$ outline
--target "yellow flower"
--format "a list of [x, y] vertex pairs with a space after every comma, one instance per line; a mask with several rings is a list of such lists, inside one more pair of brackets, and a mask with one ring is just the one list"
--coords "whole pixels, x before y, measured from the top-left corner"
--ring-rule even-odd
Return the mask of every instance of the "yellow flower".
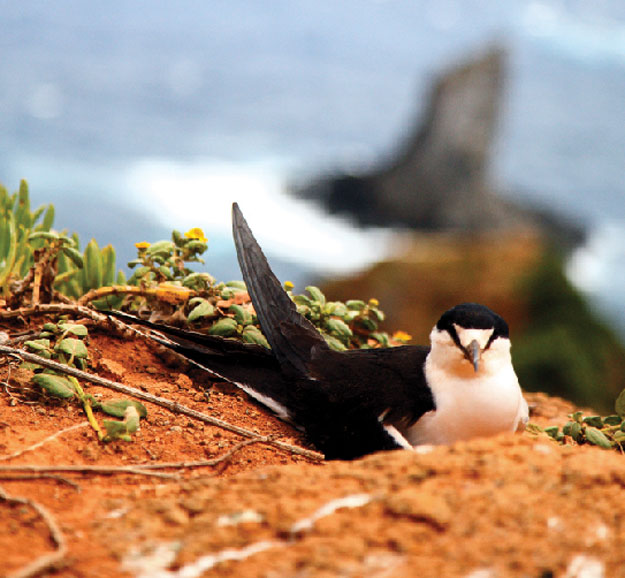
[[405, 332], [400, 330], [401, 331], [396, 331], [393, 335], [393, 339], [404, 342], [410, 341], [413, 337], [411, 335]]
[[294, 288], [294, 284], [290, 281], [285, 281], [284, 283], [284, 287], [285, 291], [289, 291], [293, 289]]
[[198, 240], [205, 243], [207, 242], [207, 238], [206, 238], [202, 229], [197, 227], [195, 227], [184, 233], [184, 236], [188, 238]]
[[144, 250], [148, 249], [151, 245], [151, 243], [144, 241], [143, 242], [139, 242], [135, 243], [135, 247], [139, 250]]
[[370, 298], [368, 304], [372, 307], [378, 307], [379, 305], [379, 301], [375, 298]]

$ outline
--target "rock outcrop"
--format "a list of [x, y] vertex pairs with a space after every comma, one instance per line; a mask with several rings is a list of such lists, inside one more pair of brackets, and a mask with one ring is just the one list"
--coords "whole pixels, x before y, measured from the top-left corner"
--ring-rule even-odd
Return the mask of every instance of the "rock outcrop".
[[423, 117], [391, 161], [366, 174], [340, 174], [322, 178], [293, 192], [299, 196], [321, 200], [331, 213], [348, 213], [361, 225], [400, 226], [424, 230], [489, 230], [521, 224], [546, 224], [544, 218], [500, 197], [491, 181], [489, 169], [493, 139], [496, 133], [505, 73], [505, 54], [501, 48], [493, 48], [478, 58], [465, 63], [440, 76], [433, 86]]

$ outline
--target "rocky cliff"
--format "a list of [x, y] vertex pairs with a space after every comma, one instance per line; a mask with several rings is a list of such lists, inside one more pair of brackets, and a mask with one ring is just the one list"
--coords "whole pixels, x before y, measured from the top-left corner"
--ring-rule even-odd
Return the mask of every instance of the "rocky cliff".
[[496, 135], [505, 77], [505, 52], [496, 47], [441, 74], [435, 82], [424, 106], [422, 116], [391, 160], [383, 163], [370, 172], [358, 174], [342, 173], [321, 177], [302, 187], [292, 189], [296, 195], [321, 201], [331, 213], [350, 214], [360, 225], [397, 226], [423, 230], [458, 230], [481, 231], [522, 226], [533, 226], [553, 232], [560, 238], [579, 240], [579, 233], [550, 216], [518, 205], [501, 197], [492, 181], [490, 169], [493, 140]]

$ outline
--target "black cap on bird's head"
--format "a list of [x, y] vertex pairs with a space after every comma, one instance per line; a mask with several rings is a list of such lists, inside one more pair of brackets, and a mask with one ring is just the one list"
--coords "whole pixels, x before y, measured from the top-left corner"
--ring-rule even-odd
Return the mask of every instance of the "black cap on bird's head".
[[[503, 318], [484, 305], [473, 303], [462, 303], [446, 311], [437, 322], [436, 329], [447, 332], [468, 361], [472, 364], [477, 373], [481, 351], [489, 348], [492, 342], [499, 338], [509, 339], [509, 327]], [[492, 330], [486, 343], [481, 345], [478, 341], [472, 340], [468, 343], [462, 343], [458, 333], [464, 330]]]
[[441, 317], [436, 325], [439, 330], [446, 330], [453, 335], [452, 331], [455, 331], [455, 326], [459, 326], [465, 329], [494, 329], [493, 335], [496, 337], [509, 337], [509, 329], [507, 324], [503, 318], [484, 305], [473, 303], [462, 303], [446, 311]]

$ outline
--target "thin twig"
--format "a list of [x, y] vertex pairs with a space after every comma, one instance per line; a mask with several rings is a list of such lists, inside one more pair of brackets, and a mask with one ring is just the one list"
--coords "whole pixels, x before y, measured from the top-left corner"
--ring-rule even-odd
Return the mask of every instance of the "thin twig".
[[293, 454], [302, 456], [314, 461], [322, 461], [325, 457], [320, 453], [282, 442], [266, 436], [261, 436], [251, 431], [213, 417], [168, 399], [156, 396], [132, 387], [97, 376], [24, 351], [0, 345], [0, 353], [18, 356], [26, 361], [46, 367], [107, 388], [161, 406], [175, 413], [181, 414], [240, 435], [246, 438], [257, 440]]
[[105, 475], [120, 474], [128, 474], [149, 476], [167, 479], [177, 479], [180, 477], [175, 474], [171, 474], [151, 471], [147, 469], [135, 466], [95, 465], [7, 465], [5, 466], [0, 466], [0, 476], [2, 476], [2, 472], [16, 472], [45, 473], [55, 472], [74, 473], [89, 473]]
[[45, 479], [43, 480], [51, 480], [66, 484], [73, 488], [78, 492], [82, 491], [80, 485], [69, 479], [55, 474], [39, 473], [29, 474], [31, 475], [23, 474], [4, 474], [0, 473], [0, 479], [7, 481], [28, 481]]
[[196, 468], [201, 467], [210, 467], [227, 462], [233, 455], [244, 447], [256, 443], [266, 443], [265, 439], [249, 439], [238, 443], [230, 450], [221, 456], [208, 460], [151, 463], [139, 464], [128, 466], [73, 465], [28, 465], [0, 466], [0, 477], [5, 477], [1, 472], [22, 471], [40, 474], [46, 472], [71, 472], [105, 474], [127, 473], [149, 475], [172, 478], [177, 476], [173, 474], [159, 474], [151, 470]]
[[230, 450], [226, 453], [218, 457], [208, 460], [203, 460], [184, 462], [164, 462], [140, 464], [133, 467], [144, 470], [177, 468], [178, 469], [204, 467], [211, 467], [226, 462], [237, 452], [244, 447], [257, 443], [265, 443], [265, 440], [261, 439], [249, 439], [238, 443]]
[[59, 431], [30, 446], [17, 451], [12, 454], [0, 456], [0, 461], [8, 460], [19, 456], [29, 451], [32, 451], [38, 448], [64, 434], [74, 430], [88, 426], [90, 424], [87, 422], [83, 422], [69, 427]]
[[160, 285], [155, 288], [146, 288], [126, 285], [122, 286], [109, 286], [91, 290], [77, 300], [79, 305], [84, 305], [90, 302], [107, 296], [130, 295], [143, 296], [162, 297], [169, 302], [173, 301], [182, 303], [197, 295], [197, 292], [187, 288], [167, 284]]
[[35, 315], [41, 315], [58, 313], [65, 314], [72, 314], [85, 317], [99, 324], [106, 323], [121, 333], [127, 332], [128, 326], [115, 318], [109, 317], [98, 311], [92, 308], [72, 302], [67, 303], [60, 303], [38, 304], [27, 307], [23, 307], [13, 310], [0, 310], [0, 319], [8, 319], [18, 317], [25, 317]]
[[105, 315], [85, 306], [72, 304], [56, 303], [50, 304], [40, 304], [13, 310], [6, 310], [0, 311], [0, 319], [7, 319], [16, 317], [29, 316], [37, 314], [60, 313], [72, 313], [79, 314], [97, 321], [102, 321], [106, 319]]
[[30, 578], [55, 567], [63, 560], [67, 552], [67, 545], [63, 534], [53, 516], [42, 505], [27, 498], [15, 497], [9, 496], [0, 486], [0, 499], [10, 503], [21, 504], [26, 505], [34, 509], [42, 519], [50, 532], [50, 536], [56, 548], [54, 552], [43, 555], [21, 569], [8, 576], [8, 578]]

